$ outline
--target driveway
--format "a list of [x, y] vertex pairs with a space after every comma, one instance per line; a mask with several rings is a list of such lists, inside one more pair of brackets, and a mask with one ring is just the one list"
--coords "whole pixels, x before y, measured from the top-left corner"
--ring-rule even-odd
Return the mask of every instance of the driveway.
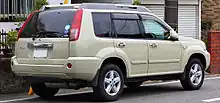
[[[125, 88], [124, 92], [120, 99], [112, 103], [220, 103], [220, 77], [207, 77], [205, 81], [203, 86], [200, 90], [194, 91], [184, 91], [179, 82], [180, 81], [175, 81], [158, 83], [146, 84], [137, 89], [133, 89]], [[60, 90], [59, 94], [54, 98], [50, 101], [43, 100], [36, 96], [27, 96], [26, 93], [3, 95], [0, 96], [0, 103], [30, 103], [34, 102], [35, 103], [67, 103], [72, 102], [70, 103], [88, 102], [86, 103], [94, 102], [92, 91], [88, 88], [86, 91], [62, 90]]]

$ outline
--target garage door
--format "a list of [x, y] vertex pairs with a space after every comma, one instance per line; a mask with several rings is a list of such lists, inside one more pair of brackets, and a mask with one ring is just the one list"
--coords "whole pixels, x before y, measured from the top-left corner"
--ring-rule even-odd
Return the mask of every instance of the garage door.
[[155, 5], [147, 5], [145, 6], [149, 9], [155, 14], [161, 18], [164, 19], [164, 6], [157, 5], [159, 6]]
[[179, 14], [178, 25], [179, 23], [178, 27], [179, 35], [184, 35], [182, 36], [197, 38], [198, 30], [198, 15], [197, 17], [198, 13], [197, 6], [179, 6], [179, 12], [178, 16]]

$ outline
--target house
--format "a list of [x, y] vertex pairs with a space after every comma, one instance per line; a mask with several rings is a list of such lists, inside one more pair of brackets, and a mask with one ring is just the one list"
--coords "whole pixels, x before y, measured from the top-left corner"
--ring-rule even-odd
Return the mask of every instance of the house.
[[[201, 39], [201, 4], [201, 0], [178, 0], [178, 31], [179, 35]], [[149, 9], [154, 13], [160, 17], [164, 19], [165, 11], [165, 0], [140, 0], [142, 5], [146, 6]], [[89, 1], [100, 3], [117, 3], [128, 4], [132, 4], [133, 2], [133, 0], [91, 0]], [[76, 0], [72, 0], [74, 1]]]

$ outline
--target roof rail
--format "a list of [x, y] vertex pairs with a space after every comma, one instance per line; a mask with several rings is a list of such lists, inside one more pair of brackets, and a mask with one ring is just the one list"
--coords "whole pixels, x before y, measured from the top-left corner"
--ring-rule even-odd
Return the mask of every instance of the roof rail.
[[52, 9], [53, 7], [54, 9], [58, 8], [56, 9], [60, 8], [58, 9], [63, 8], [72, 8], [79, 9], [77, 8], [90, 9], [100, 9], [115, 10], [127, 10], [132, 11], [147, 12], [151, 12], [150, 10], [143, 6], [127, 5], [122, 4], [118, 4], [102, 3], [83, 3], [81, 4], [70, 4], [54, 5], [46, 5], [41, 8], [40, 11], [42, 11], [46, 10], [50, 8]]
[[151, 12], [150, 10], [143, 6], [128, 5], [121, 4], [117, 4], [103, 3], [82, 3], [82, 5], [80, 5], [80, 8], [91, 9], [105, 9], [120, 10], [128, 10], [132, 11], [147, 12]]

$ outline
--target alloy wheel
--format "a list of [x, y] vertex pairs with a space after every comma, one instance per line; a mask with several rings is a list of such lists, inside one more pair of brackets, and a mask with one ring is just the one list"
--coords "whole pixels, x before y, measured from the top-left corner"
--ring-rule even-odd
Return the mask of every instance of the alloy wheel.
[[104, 88], [106, 93], [111, 96], [115, 96], [119, 91], [121, 87], [121, 79], [119, 73], [118, 73], [114, 70], [110, 70], [112, 71], [107, 72], [104, 79]]

